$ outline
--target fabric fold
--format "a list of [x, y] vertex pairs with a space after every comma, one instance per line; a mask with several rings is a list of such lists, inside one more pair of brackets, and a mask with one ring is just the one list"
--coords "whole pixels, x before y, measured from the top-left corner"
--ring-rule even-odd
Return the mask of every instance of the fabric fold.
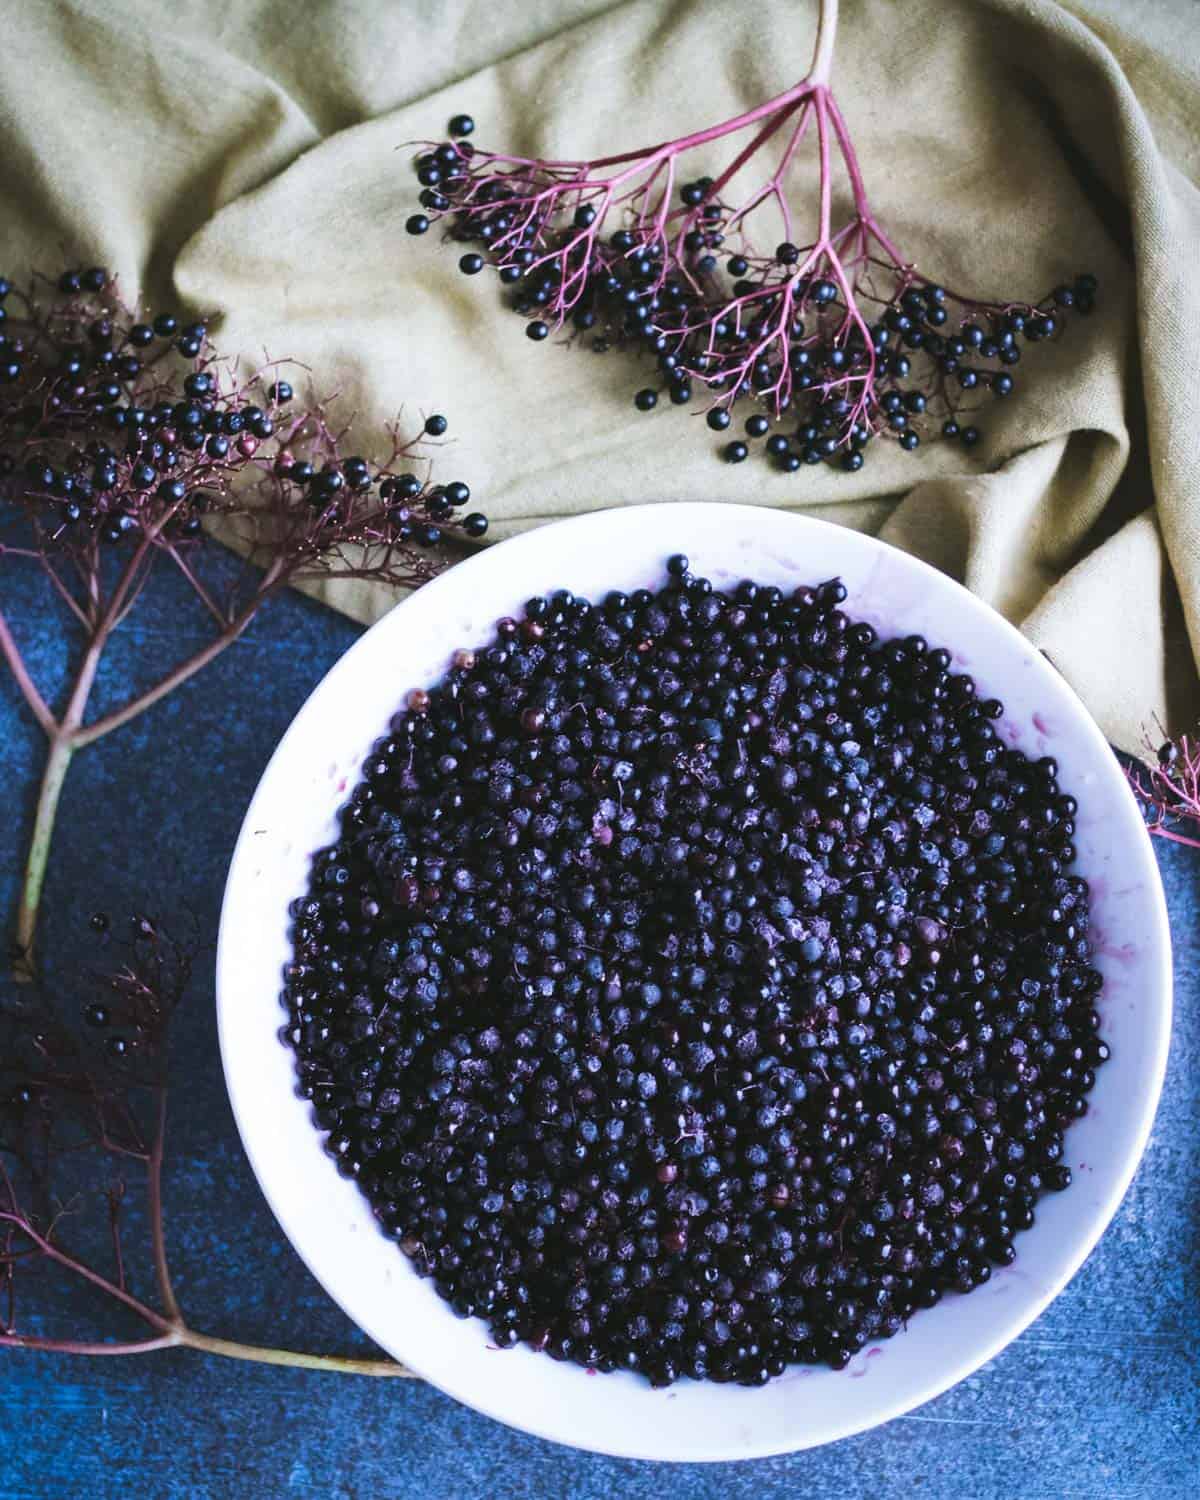
[[[663, 499], [718, 499], [788, 508], [871, 530], [950, 571], [1024, 628], [1066, 674], [1117, 746], [1139, 750], [1147, 725], [1193, 726], [1200, 711], [1200, 433], [1193, 410], [1200, 379], [1200, 144], [1200, 13], [1191, 0], [1069, 0], [843, 0], [833, 78], [880, 222], [922, 270], [971, 295], [1034, 299], [1084, 269], [1101, 281], [1096, 315], [1072, 321], [1064, 339], [1028, 349], [1012, 400], [984, 405], [976, 449], [931, 441], [912, 456], [880, 443], [857, 475], [813, 467], [785, 475], [763, 461], [723, 467], [697, 407], [635, 412], [631, 394], [647, 378], [630, 354], [531, 346], [493, 279], [460, 277], [454, 252], [403, 233], [416, 199], [410, 143], [440, 136], [451, 113], [472, 112], [480, 144], [558, 157], [608, 154], [684, 133], [762, 101], [802, 75], [811, 50], [817, 5], [775, 0], [735, 8], [716, 0], [537, 0], [521, 5], [341, 0], [299, 14], [280, 0], [147, 6], [139, 0], [68, 0], [18, 9], [8, 19], [9, 67], [0, 82], [6, 274], [71, 259], [112, 265], [130, 296], [176, 296], [213, 317], [219, 345], [247, 361], [292, 357], [354, 418], [362, 452], [402, 410], [415, 432], [426, 412], [445, 411], [451, 430], [434, 456], [441, 479], [466, 479], [497, 536], [590, 508]], [[319, 596], [364, 621], [393, 602], [370, 585], [328, 580]], [[800, 220], [814, 203], [815, 161], [801, 157], [788, 188]], [[730, 158], [698, 154], [697, 173]]]

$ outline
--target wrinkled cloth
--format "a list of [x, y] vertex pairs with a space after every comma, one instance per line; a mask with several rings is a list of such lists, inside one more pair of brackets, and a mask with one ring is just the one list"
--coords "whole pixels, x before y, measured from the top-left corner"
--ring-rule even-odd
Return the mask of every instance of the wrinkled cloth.
[[[634, 411], [634, 356], [530, 345], [492, 280], [462, 278], [453, 251], [403, 233], [416, 201], [410, 143], [442, 136], [451, 113], [470, 111], [482, 146], [561, 158], [609, 154], [697, 129], [779, 93], [807, 71], [816, 25], [816, 0], [639, 0], [607, 5], [600, 0], [328, 0], [299, 7], [276, 0], [15, 0], [6, 7], [6, 66], [0, 78], [0, 255], [5, 271], [99, 261], [118, 271], [127, 297], [177, 298], [211, 315], [221, 348], [249, 359], [288, 356], [308, 367], [322, 395], [336, 388], [366, 453], [393, 416], [445, 411], [451, 427], [436, 461], [440, 478], [465, 478], [499, 536], [570, 512], [663, 499], [718, 499], [788, 508], [869, 530], [949, 571], [1019, 624], [1076, 687], [1112, 742], [1135, 752], [1160, 723], [1184, 729], [1200, 715], [1200, 422], [1200, 7], [1192, 0], [843, 0], [833, 78], [879, 220], [920, 269], [971, 295], [1034, 299], [1084, 269], [1101, 281], [1097, 312], [1021, 361], [1015, 397], [982, 412], [979, 447], [931, 442], [912, 455], [877, 443], [861, 472], [721, 465], [696, 410]], [[395, 597], [377, 586], [335, 579], [319, 586], [323, 599], [365, 621], [378, 617]], [[788, 190], [800, 216], [815, 200], [816, 162], [798, 160]], [[695, 174], [729, 161], [729, 142], [696, 155]]]

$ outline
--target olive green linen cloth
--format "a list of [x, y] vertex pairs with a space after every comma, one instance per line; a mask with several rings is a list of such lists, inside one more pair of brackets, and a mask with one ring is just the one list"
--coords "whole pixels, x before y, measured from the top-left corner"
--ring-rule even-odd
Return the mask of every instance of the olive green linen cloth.
[[[417, 194], [405, 143], [442, 134], [450, 113], [471, 111], [484, 146], [563, 157], [613, 153], [702, 127], [781, 91], [807, 70], [816, 25], [816, 0], [637, 0], [609, 6], [594, 0], [317, 0], [5, 0], [6, 65], [0, 78], [0, 259], [10, 274], [68, 259], [115, 267], [128, 294], [158, 299], [172, 291], [218, 318], [218, 340], [229, 353], [295, 357], [356, 413], [362, 451], [395, 412], [445, 411], [451, 423], [438, 474], [467, 480], [500, 535], [562, 514], [661, 499], [718, 499], [791, 508], [873, 531], [951, 572], [1021, 625], [1071, 680], [1115, 744], [1136, 750], [1157, 716], [1181, 728], [1196, 720], [1200, 624], [1200, 7], [1195, 0], [1077, 0], [843, 0], [833, 77], [879, 218], [908, 256], [940, 281], [975, 294], [1032, 299], [1081, 269], [1100, 277], [1100, 307], [1053, 346], [1033, 348], [1018, 368], [1018, 396], [983, 412], [984, 441], [972, 452], [940, 442], [909, 456], [888, 444], [857, 474], [717, 463], [714, 437], [692, 410], [634, 411], [631, 356], [531, 346], [492, 281], [459, 276], [453, 253], [402, 231]], [[321, 591], [329, 602], [367, 621], [389, 606], [386, 590], [334, 580]], [[796, 165], [790, 197], [811, 205], [817, 175], [811, 157]], [[728, 142], [695, 169], [728, 161]]]

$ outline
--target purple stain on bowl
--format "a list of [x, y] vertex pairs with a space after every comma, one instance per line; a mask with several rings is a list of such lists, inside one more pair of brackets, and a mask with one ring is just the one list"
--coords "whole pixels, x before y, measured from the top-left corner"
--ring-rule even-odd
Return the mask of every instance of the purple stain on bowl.
[[856, 1370], [851, 1372], [853, 1378], [861, 1378], [869, 1373], [869, 1361], [882, 1355], [885, 1351], [879, 1346], [873, 1346], [865, 1351], [861, 1366]]

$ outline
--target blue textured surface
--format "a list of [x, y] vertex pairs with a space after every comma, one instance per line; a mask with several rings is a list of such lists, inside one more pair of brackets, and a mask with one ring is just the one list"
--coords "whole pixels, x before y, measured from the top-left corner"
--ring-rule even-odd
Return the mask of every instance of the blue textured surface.
[[[182, 1496], [435, 1497], [530, 1495], [556, 1497], [756, 1496], [977, 1497], [981, 1500], [1131, 1500], [1193, 1492], [1200, 1472], [1200, 1154], [1200, 857], [1160, 848], [1173, 925], [1178, 976], [1175, 1031], [1165, 1092], [1150, 1147], [1130, 1193], [1100, 1245], [1066, 1291], [1025, 1335], [974, 1376], [911, 1415], [823, 1450], [742, 1465], [663, 1467], [582, 1455], [505, 1429], [416, 1382], [385, 1382], [239, 1364], [185, 1351], [106, 1361], [22, 1353], [0, 1354], [0, 1497]], [[277, 739], [311, 688], [357, 634], [354, 626], [296, 597], [270, 606], [247, 638], [180, 693], [82, 755], [71, 769], [47, 887], [44, 950], [63, 974], [92, 954], [85, 917], [96, 907], [195, 912], [207, 937], [214, 934], [225, 869], [243, 811]], [[249, 1340], [329, 1351], [366, 1352], [366, 1343], [303, 1269], [261, 1199], [239, 1144], [220, 1075], [208, 966], [203, 963], [178, 1028], [167, 1194], [169, 1245], [179, 1293], [194, 1327]], [[7, 794], [0, 836], [0, 912], [12, 911], [30, 801], [27, 791], [42, 746], [9, 678], [0, 669], [0, 771]], [[97, 689], [101, 706], [201, 631], [184, 598], [167, 588], [149, 595], [112, 648]], [[3, 604], [47, 692], [56, 690], [66, 650], [44, 624], [42, 586], [5, 568]]]

